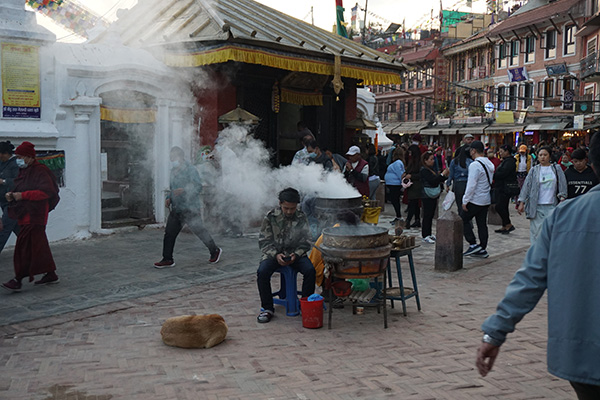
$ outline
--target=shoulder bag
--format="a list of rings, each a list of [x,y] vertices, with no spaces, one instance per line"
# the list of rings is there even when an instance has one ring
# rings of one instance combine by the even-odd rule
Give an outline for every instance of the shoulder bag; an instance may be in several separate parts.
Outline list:
[[[477,160],[476,160],[482,167],[486,175],[487,179],[487,180],[490,186],[490,190],[491,204],[495,204],[496,202],[496,191],[493,187],[492,189],[492,182],[490,178],[489,174],[486,167],[485,166],[481,161]]]

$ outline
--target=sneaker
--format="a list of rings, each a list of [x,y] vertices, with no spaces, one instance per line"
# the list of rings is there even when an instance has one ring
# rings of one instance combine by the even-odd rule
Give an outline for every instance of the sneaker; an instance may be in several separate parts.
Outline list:
[[[435,242],[437,239],[435,235],[430,235],[430,236]]]
[[[220,259],[220,257],[222,253],[222,249],[220,248],[218,248],[216,252],[213,254],[212,254],[210,259],[209,260],[210,263],[217,263]]]
[[[463,253],[463,256],[469,256],[481,250],[482,250],[481,246],[477,244],[473,244],[475,245],[470,245],[468,249]]]
[[[169,268],[176,266],[174,260],[166,260],[164,259],[159,262],[154,263],[154,267],[158,269]]]
[[[257,321],[260,323],[269,323],[272,318],[274,313],[272,312],[274,311],[266,310],[262,310],[260,314],[257,317]]]
[[[489,256],[488,252],[484,249],[482,249],[476,252],[471,254],[472,257],[483,258],[488,258]]]
[[[429,236],[428,236],[422,239],[422,241],[430,244],[435,244],[435,240],[431,235]]]
[[[21,282],[13,278],[9,281],[2,284],[2,287],[6,289],[14,292],[18,292],[21,291],[22,284],[21,283]]]
[[[508,234],[513,231],[515,230],[515,229],[514,225],[511,225],[511,227],[507,229],[506,229],[501,233],[505,234]]]
[[[54,284],[59,283],[59,278],[55,272],[49,272],[44,275],[40,280],[34,282],[35,285],[39,285]]]

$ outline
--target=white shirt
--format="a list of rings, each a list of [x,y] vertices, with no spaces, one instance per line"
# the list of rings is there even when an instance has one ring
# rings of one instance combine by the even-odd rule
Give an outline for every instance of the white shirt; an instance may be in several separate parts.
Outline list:
[[[523,156],[520,154],[518,154],[518,172],[527,172],[527,155]]]
[[[538,204],[542,204],[545,205],[550,204],[554,204],[554,198],[556,194],[556,186],[557,184],[555,171],[552,170],[552,165],[548,166],[540,166],[539,181],[539,189]]]
[[[462,202],[465,205],[469,203],[472,203],[479,206],[491,205],[491,198],[490,193],[491,187],[490,182],[493,178],[495,168],[492,162],[487,157],[479,156],[468,166],[468,178],[464,196]],[[488,174],[485,173],[482,163],[484,164]]]

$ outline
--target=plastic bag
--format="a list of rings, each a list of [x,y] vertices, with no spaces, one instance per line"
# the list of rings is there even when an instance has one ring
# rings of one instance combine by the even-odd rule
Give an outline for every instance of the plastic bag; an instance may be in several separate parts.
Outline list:
[[[443,201],[442,206],[443,210],[447,211],[448,210],[452,207],[452,205],[455,201],[455,196],[454,192],[450,191],[448,191]]]
[[[321,295],[317,294],[312,294],[312,295],[308,297],[307,301],[311,302],[314,301],[318,301],[323,300],[323,297]]]
[[[364,291],[370,288],[370,279],[348,279],[348,281],[352,283],[352,289],[355,290],[360,291]]]

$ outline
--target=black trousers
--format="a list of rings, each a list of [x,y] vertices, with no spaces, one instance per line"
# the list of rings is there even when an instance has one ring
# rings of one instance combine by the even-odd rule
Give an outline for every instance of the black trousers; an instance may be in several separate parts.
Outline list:
[[[463,221],[464,237],[471,246],[477,243],[471,222],[472,219],[475,218],[477,226],[480,245],[483,249],[486,249],[488,242],[488,236],[489,236],[487,224],[487,218],[488,206],[480,206],[469,202],[467,206],[468,210],[461,215]]]
[[[273,298],[271,286],[271,277],[276,270],[280,267],[276,259],[270,258],[260,262],[257,272],[257,282],[261,303],[261,307],[265,310],[274,311]],[[302,293],[302,297],[308,297],[314,293],[315,287],[316,272],[314,267],[310,260],[307,256],[303,256],[296,259],[296,261],[289,265],[303,275]]]
[[[395,213],[396,218],[401,218],[401,206],[400,201],[402,193],[402,186],[400,185],[387,185],[387,188],[389,188],[389,198],[392,205],[394,207]]]
[[[163,259],[168,260],[173,260],[173,253],[176,239],[185,224],[187,224],[194,234],[203,242],[210,252],[211,256],[217,252],[218,248],[210,234],[206,229],[199,214],[193,213],[175,212],[171,212],[168,218],[163,241]]]
[[[579,400],[596,400],[600,399],[600,386],[596,385],[587,384],[570,381],[571,386],[573,387],[576,393]]]
[[[410,222],[414,215],[415,220],[414,224],[419,225],[420,225],[420,215],[419,200],[421,199],[413,199],[408,201],[408,209],[407,213],[406,224],[405,224],[407,228],[410,226]]]
[[[511,225],[511,222],[509,212],[509,207],[510,197],[502,192],[496,192],[496,200],[495,209],[499,216],[501,217],[503,226]]]
[[[432,234],[432,222],[435,212],[437,206],[438,198],[432,199],[434,198],[423,198],[422,201],[423,209],[422,232],[422,237],[424,238]]]

